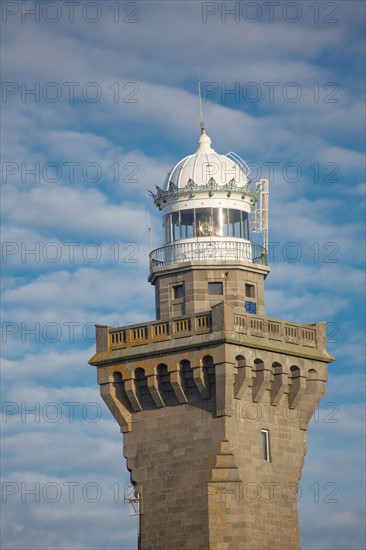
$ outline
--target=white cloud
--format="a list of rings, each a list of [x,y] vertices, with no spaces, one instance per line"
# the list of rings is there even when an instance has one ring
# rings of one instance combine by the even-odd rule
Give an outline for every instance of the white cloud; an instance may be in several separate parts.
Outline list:
[[[54,186],[45,188],[36,188],[19,194],[10,188],[7,192],[7,199],[5,207],[5,215],[11,216],[12,222],[21,225],[29,225],[34,228],[38,227],[39,231],[49,231],[50,227],[55,231],[62,232],[66,238],[73,238],[75,234],[92,239],[108,236],[123,235],[127,240],[141,239],[143,235],[143,225],[134,223],[136,215],[145,220],[145,214],[142,208],[138,209],[135,205],[130,204],[120,205],[108,204],[105,195],[96,190],[90,190],[82,193],[78,190],[74,190],[63,186]]]
[[[4,321],[15,323],[19,333],[4,341],[3,396],[5,403],[59,403],[64,414],[56,426],[45,419],[22,422],[19,414],[9,416],[3,428],[8,479],[29,484],[66,481],[99,482],[106,497],[93,505],[78,497],[76,506],[62,499],[58,504],[22,502],[19,494],[9,498],[4,515],[3,546],[10,549],[60,549],[136,548],[135,521],[129,521],[121,502],[113,503],[111,485],[128,479],[121,450],[121,435],[99,395],[94,368],[87,365],[95,345],[81,333],[87,323],[123,324],[153,319],[153,290],[148,283],[146,208],[150,208],[155,243],[161,240],[161,219],[145,191],[163,183],[166,173],[180,158],[194,151],[199,131],[195,76],[196,64],[200,62],[202,81],[216,83],[219,90],[204,103],[205,121],[216,151],[237,151],[248,162],[280,162],[270,194],[270,238],[282,247],[291,240],[300,243],[302,259],[296,264],[276,255],[267,284],[266,305],[268,314],[301,322],[331,320],[339,326],[338,342],[331,344],[338,361],[331,365],[328,391],[321,405],[320,422],[311,424],[303,480],[304,498],[299,502],[303,549],[339,550],[364,548],[362,525],[360,437],[363,427],[361,366],[364,339],[359,313],[363,284],[361,267],[363,176],[364,160],[360,147],[364,114],[361,31],[363,3],[337,2],[338,24],[314,23],[315,12],[302,2],[303,16],[296,25],[283,20],[280,5],[274,24],[263,18],[257,23],[234,22],[231,15],[224,24],[219,15],[202,23],[202,3],[139,2],[138,24],[113,23],[113,13],[103,4],[102,20],[94,25],[82,20],[78,6],[74,23],[21,22],[19,14],[3,25],[6,80],[31,87],[40,82],[40,103],[29,97],[23,103],[19,93],[3,102],[3,160],[18,163],[98,163],[103,173],[100,181],[93,183],[78,175],[71,183],[64,169],[59,183],[22,181],[20,172],[3,182],[4,220],[3,241],[28,246],[38,242],[41,250],[51,241],[62,247],[62,258],[54,264],[41,256],[39,262],[18,252],[7,258],[4,287]],[[64,402],[99,402],[103,412],[101,420],[93,424],[84,420],[79,409],[74,423],[68,422]],[[310,485],[334,480],[341,486],[338,505],[312,503]],[[111,167],[118,162],[123,180],[127,163],[136,163],[138,183],[114,182]],[[81,248],[92,240],[100,245],[103,257],[95,265],[84,260]],[[304,176],[295,184],[287,182],[281,169],[289,162],[299,163]],[[55,104],[42,97],[43,85],[55,81],[62,89],[62,99]],[[95,104],[80,96],[84,84],[95,81],[103,93]],[[302,97],[296,104],[284,100],[283,91],[289,81],[301,85]],[[60,341],[47,341],[41,331],[47,323],[57,323],[63,329]],[[134,241],[139,247],[137,264],[123,263],[124,245]],[[252,103],[242,95],[247,82],[257,82],[263,97]],[[328,401],[339,404],[338,423],[325,423]],[[325,103],[326,83],[336,82],[338,103]],[[64,241],[79,242],[74,263],[67,260]],[[221,93],[238,82],[241,95],[237,104]],[[331,241],[339,245],[336,264],[324,261]],[[326,182],[328,162],[339,165],[338,181]],[[138,103],[128,103],[126,82],[136,83]],[[22,322],[30,329],[39,323],[41,334],[38,342],[32,333],[22,339]],[[109,246],[119,241],[123,260],[115,263]],[[68,101],[66,82],[76,81],[76,101]],[[278,82],[273,103],[268,100],[266,82]],[[119,82],[120,99],[116,104],[111,86]],[[315,82],[319,83],[319,103],[313,99]],[[314,261],[314,243],[319,243],[319,261]],[[77,323],[72,341],[67,323]],[[320,171],[318,182],[312,168],[317,161]]]

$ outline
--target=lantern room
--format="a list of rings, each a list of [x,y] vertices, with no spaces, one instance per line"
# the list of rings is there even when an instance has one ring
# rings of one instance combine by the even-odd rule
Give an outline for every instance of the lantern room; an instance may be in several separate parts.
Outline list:
[[[264,180],[252,186],[247,165],[238,155],[231,153],[224,155],[219,154],[211,147],[211,140],[204,129],[198,141],[198,148],[195,153],[184,158],[169,172],[163,188],[157,187],[156,192],[151,194],[157,207],[162,211],[164,230],[164,246],[151,254],[151,266],[167,265],[188,260],[202,260],[211,259],[224,260],[229,258],[257,263],[266,264],[266,247],[251,241],[251,231],[266,234],[267,206],[268,189]],[[256,207],[259,200],[260,208]]]
[[[156,205],[162,213],[164,232],[164,246],[150,252],[150,270],[149,281],[155,286],[156,318],[173,318],[208,310],[223,301],[240,311],[264,314],[264,280],[268,273],[267,258],[268,183],[265,179],[254,183],[249,179],[249,167],[236,153],[219,154],[211,147],[211,140],[202,128],[196,152],[180,160],[168,174],[163,188],[157,187],[155,193],[150,192]],[[257,242],[260,236],[263,242]]]

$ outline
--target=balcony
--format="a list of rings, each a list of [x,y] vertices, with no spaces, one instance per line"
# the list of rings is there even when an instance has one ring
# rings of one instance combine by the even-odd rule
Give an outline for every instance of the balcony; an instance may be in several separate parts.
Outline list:
[[[165,266],[188,261],[199,261],[203,263],[207,263],[211,261],[230,262],[248,262],[261,265],[267,265],[267,252],[265,248],[255,243],[234,241],[211,240],[209,241],[199,241],[181,242],[156,249],[150,253],[150,268]]]
[[[245,345],[251,347],[278,350],[284,350],[288,353],[295,355],[318,355],[326,352],[326,323],[317,323],[304,325],[282,320],[254,315],[239,313],[226,304],[221,303],[213,306],[212,310],[188,316],[120,327],[110,327],[97,325],[97,351],[110,353],[119,350],[125,350],[153,344],[164,344],[163,348],[171,345],[170,341],[190,337],[203,337],[206,343],[224,339],[233,343]]]

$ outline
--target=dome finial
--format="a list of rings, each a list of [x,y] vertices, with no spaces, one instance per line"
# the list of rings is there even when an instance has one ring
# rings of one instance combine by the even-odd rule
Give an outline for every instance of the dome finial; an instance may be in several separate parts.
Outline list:
[[[200,72],[200,68],[198,64],[197,67],[197,75],[198,95],[199,100],[200,118],[200,123],[201,135],[206,133],[203,117],[203,111],[202,102],[201,91]]]
[[[205,152],[206,153],[215,152],[211,145],[212,142],[210,138],[206,133],[205,128],[202,128],[200,138],[199,136],[198,143],[199,146],[196,152],[197,153],[201,153]]]

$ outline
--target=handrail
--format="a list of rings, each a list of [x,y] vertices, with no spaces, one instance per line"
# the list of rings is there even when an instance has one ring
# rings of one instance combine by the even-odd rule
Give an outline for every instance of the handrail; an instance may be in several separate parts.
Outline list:
[[[222,241],[207,241],[181,242],[174,244],[164,246],[154,250],[150,254],[150,268],[164,266],[194,260],[198,260],[204,263],[214,260],[223,262],[236,261],[234,262],[243,261],[263,265],[267,265],[267,250],[258,244],[249,242],[229,241],[224,240]]]

